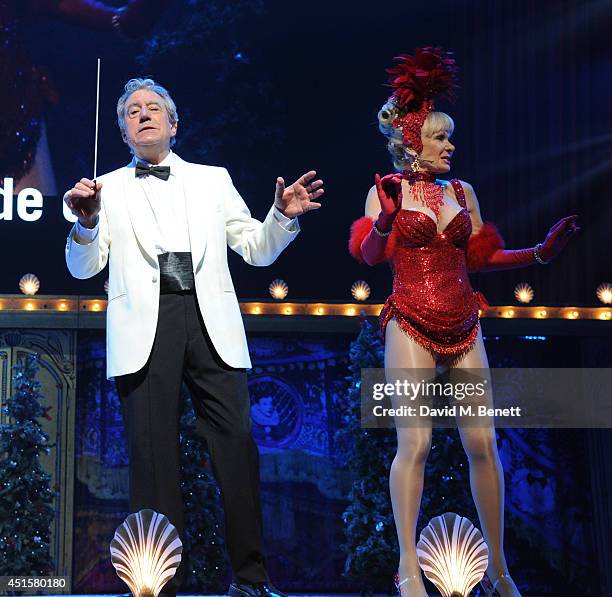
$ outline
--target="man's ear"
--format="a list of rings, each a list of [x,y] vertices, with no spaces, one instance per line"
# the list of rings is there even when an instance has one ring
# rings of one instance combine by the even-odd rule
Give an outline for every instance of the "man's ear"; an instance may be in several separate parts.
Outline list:
[[[178,122],[174,122],[176,123],[171,124],[171,137],[175,137],[177,132],[178,126]]]

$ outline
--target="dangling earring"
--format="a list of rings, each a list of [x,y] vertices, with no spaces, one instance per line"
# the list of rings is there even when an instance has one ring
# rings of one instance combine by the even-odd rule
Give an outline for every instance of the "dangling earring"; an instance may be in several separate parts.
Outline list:
[[[418,156],[415,156],[411,164],[411,168],[414,173],[416,173],[418,172],[420,168],[420,164]]]

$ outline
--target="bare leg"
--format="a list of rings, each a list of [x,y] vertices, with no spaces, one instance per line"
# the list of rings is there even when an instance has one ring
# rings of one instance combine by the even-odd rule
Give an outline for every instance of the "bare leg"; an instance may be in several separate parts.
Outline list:
[[[397,452],[392,464],[390,474],[390,491],[400,550],[400,559],[398,571],[401,580],[410,579],[400,587],[402,597],[427,597],[416,555],[416,526],[422,497],[425,463],[431,447],[431,421],[423,418],[423,426],[415,427],[404,427],[396,425],[398,445]],[[392,382],[394,376],[393,369],[410,368],[428,369],[434,372],[435,362],[432,355],[415,342],[400,329],[395,320],[391,320],[386,328],[385,347],[385,369],[387,376],[387,381]]]
[[[460,436],[469,461],[471,491],[478,513],[484,537],[489,549],[489,557],[488,576],[494,581],[498,579],[497,590],[502,597],[522,597],[512,580],[503,576],[508,573],[503,547],[504,519],[504,476],[498,453],[494,426],[492,418],[487,426],[486,421],[480,419],[481,424],[477,426],[464,425],[459,421]],[[480,329],[474,348],[456,365],[455,369],[464,369],[485,370],[489,370],[489,365]],[[487,392],[481,404],[493,405],[491,393]]]

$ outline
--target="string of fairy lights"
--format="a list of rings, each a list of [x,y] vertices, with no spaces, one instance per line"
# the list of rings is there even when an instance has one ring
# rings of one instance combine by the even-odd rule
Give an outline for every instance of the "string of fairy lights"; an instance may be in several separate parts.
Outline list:
[[[275,279],[270,284],[268,290],[273,301],[240,301],[241,313],[248,315],[295,315],[318,316],[378,316],[383,304],[366,303],[371,294],[371,288],[366,281],[358,280],[353,283],[349,291],[355,303],[303,302],[288,302],[289,286],[283,279]],[[533,289],[529,284],[522,282],[514,288],[514,297],[519,305],[491,306],[485,311],[479,310],[480,317],[507,318],[563,319],[575,320],[580,319],[612,320],[612,284],[605,282],[600,284],[595,291],[596,297],[603,307],[576,307],[570,306],[556,307],[528,305],[533,301],[535,294]],[[23,296],[15,295],[0,297],[0,311],[25,311],[100,312],[106,310],[107,301],[99,298],[77,297],[68,298],[35,296],[41,288],[40,280],[35,274],[27,273],[19,280],[19,289]],[[104,291],[108,294],[108,279],[104,284]]]

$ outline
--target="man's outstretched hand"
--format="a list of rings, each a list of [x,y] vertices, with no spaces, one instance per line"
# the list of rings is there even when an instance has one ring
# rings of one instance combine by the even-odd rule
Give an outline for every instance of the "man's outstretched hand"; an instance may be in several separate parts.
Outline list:
[[[287,188],[282,177],[277,178],[275,198],[274,204],[286,217],[291,218],[299,216],[312,210],[319,209],[322,205],[316,201],[324,192],[323,185],[323,181],[319,179],[311,182],[316,175],[316,171],[309,171]]]

